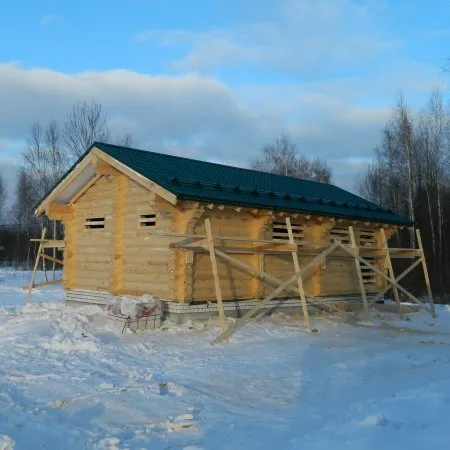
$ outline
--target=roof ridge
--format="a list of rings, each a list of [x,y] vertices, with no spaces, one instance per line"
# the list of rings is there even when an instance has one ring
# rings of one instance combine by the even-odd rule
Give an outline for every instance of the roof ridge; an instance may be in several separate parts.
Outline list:
[[[137,148],[118,145],[95,141],[92,145],[91,148],[95,147],[97,145],[103,145],[113,147],[118,149],[131,150],[139,152],[156,154],[159,155],[163,155],[174,158],[178,158],[191,161],[198,163],[207,164],[211,165],[218,166],[240,170],[248,172],[252,172],[260,174],[269,175],[275,177],[280,177],[284,179],[288,178],[289,179],[315,184],[339,187],[335,185],[330,183],[326,183],[312,180],[285,175],[253,169],[236,166],[234,166],[227,164],[206,161],[199,159],[192,158],[184,156],[173,155],[169,153],[163,153],[150,150],[137,149]],[[342,190],[344,189],[338,188]]]

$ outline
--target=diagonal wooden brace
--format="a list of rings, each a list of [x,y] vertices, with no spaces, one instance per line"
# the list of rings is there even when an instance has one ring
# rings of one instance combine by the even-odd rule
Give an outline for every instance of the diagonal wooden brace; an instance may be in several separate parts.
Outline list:
[[[281,285],[284,281],[282,280],[270,274],[269,274],[241,261],[236,259],[216,248],[215,249],[216,255],[226,260],[237,267],[252,273],[260,278],[265,284],[270,284],[272,288],[274,284],[277,286]],[[310,297],[311,302],[319,304],[325,308],[334,312],[342,316],[342,311],[338,308],[320,299],[312,297],[309,293],[305,291],[306,296]],[[298,295],[300,294],[298,287],[293,286],[289,286],[287,290]],[[206,250],[207,250],[207,247],[201,247]]]
[[[422,306],[432,317],[436,317],[435,313],[430,309],[425,306],[424,303],[419,300],[408,291],[396,282],[393,282],[388,276],[375,266],[371,264],[362,258],[356,253],[350,249],[339,243],[338,242],[338,246],[348,253],[352,255],[360,261],[361,263],[370,268],[384,279],[394,285],[409,298],[414,302]]]
[[[293,275],[283,283],[264,299],[252,308],[241,318],[236,321],[233,326],[230,327],[224,332],[212,341],[212,345],[218,343],[225,339],[227,339],[240,328],[245,325],[246,321],[249,319],[272,300],[294,283],[306,272],[314,268],[316,264],[320,263],[326,256],[334,251],[339,245],[338,243],[334,243],[311,261],[298,272]]]
[[[421,259],[417,259],[413,264],[403,271],[400,275],[395,278],[395,283],[397,283],[413,270],[416,267],[422,262]],[[372,304],[376,302],[384,296],[389,289],[391,289],[392,285],[392,280],[388,281],[388,285],[384,288],[382,292],[378,293],[374,298],[372,298],[370,303]]]

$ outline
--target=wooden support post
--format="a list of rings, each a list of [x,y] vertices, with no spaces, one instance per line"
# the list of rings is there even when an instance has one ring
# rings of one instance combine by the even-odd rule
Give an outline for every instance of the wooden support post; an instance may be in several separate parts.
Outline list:
[[[422,254],[421,258],[423,271],[428,295],[428,301],[430,302],[430,306],[432,313],[433,317],[436,317],[434,302],[433,295],[431,289],[430,281],[427,266],[423,249],[422,241],[420,231],[419,229],[416,229],[416,235],[419,249],[421,250]]]
[[[301,275],[315,267],[315,265],[321,261],[329,254],[335,250],[339,245],[337,242],[326,249],[305,266],[297,273],[293,275],[283,283],[264,299],[252,308],[241,318],[236,321],[233,326],[230,327],[213,341],[212,344],[218,343],[225,339],[227,339],[235,332],[243,326],[246,322],[251,317],[278,295],[292,285]]]
[[[394,285],[393,282],[398,283],[409,273],[422,262],[420,258],[415,261],[415,262],[392,281],[387,282],[387,286],[371,300],[372,304],[376,302],[390,289]]]
[[[225,315],[222,300],[222,296],[220,287],[220,283],[215,251],[214,247],[214,243],[211,228],[210,219],[206,217],[205,222],[205,227],[207,239],[207,243],[211,261],[213,275],[216,294],[218,308],[221,325],[222,332],[223,334],[226,330]]]
[[[352,255],[356,258],[363,264],[371,269],[384,279],[396,286],[403,293],[414,302],[420,305],[428,312],[434,317],[432,310],[431,310],[424,305],[424,303],[419,300],[408,291],[396,282],[394,282],[384,273],[375,266],[371,264],[359,256],[357,253],[350,249],[339,243],[338,242],[338,246],[348,253]]]
[[[383,245],[386,250],[386,256],[385,260],[388,272],[389,277],[395,282],[395,277],[394,273],[387,240],[384,229],[382,227],[380,230],[381,236],[383,240]],[[400,319],[402,319],[403,314],[402,313],[402,309],[399,295],[397,287],[393,284],[392,287]]]
[[[235,266],[247,271],[256,275],[264,282],[271,285],[275,284],[279,286],[284,282],[276,277],[261,270],[256,269],[250,265],[247,264],[239,260],[234,258],[227,254],[215,248],[215,254],[220,257],[228,261]],[[325,308],[334,312],[341,315],[342,313],[340,309],[336,307],[331,304],[329,304],[318,298],[311,298],[312,301],[321,305]],[[297,295],[299,295],[298,287],[290,286],[287,289],[287,290]],[[313,297],[306,292],[304,293],[310,297]],[[209,250],[206,246],[204,250]]]
[[[305,324],[309,331],[312,332],[311,322],[309,316],[306,300],[303,284],[302,278],[300,275],[297,279],[298,287],[300,293],[300,297],[301,303]],[[295,242],[292,229],[292,225],[289,217],[286,217],[286,224],[290,243],[295,245]],[[300,272],[300,266],[297,251],[292,251],[292,255],[294,266],[295,272],[296,274]]]
[[[53,239],[56,240],[56,231],[57,229],[56,224],[56,220],[53,220]],[[52,268],[52,278],[54,281],[55,277],[56,265],[55,261],[53,261]],[[53,258],[56,259],[56,248],[53,248]]]
[[[45,227],[42,229],[41,240],[39,243],[39,245],[36,257],[35,264],[33,269],[31,281],[28,289],[28,293],[26,299],[26,303],[29,303],[31,298],[31,293],[34,286],[35,277],[38,267],[42,250],[43,241],[45,238],[46,233],[46,229]]]
[[[365,290],[364,281],[362,275],[361,268],[359,260],[355,258],[355,265],[359,283],[363,304],[364,310],[367,315],[369,312],[369,307]],[[356,252],[357,248],[353,227],[349,225],[349,235],[352,249]]]

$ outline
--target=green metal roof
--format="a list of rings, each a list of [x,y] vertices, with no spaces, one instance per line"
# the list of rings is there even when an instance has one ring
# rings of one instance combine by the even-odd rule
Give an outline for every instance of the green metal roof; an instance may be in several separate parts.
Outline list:
[[[68,171],[56,185],[60,184],[85,156],[95,147],[174,194],[180,199],[210,202],[255,208],[298,212],[302,213],[347,218],[402,225],[412,225],[413,223],[409,218],[401,216],[340,188],[333,185],[219,164],[98,142],[94,142],[91,146]]]
[[[229,166],[181,157],[96,142],[90,148],[96,147],[143,176],[151,180],[182,199],[204,201],[258,208],[301,212],[311,214],[360,219],[385,223],[412,225],[412,221],[406,217],[397,215],[392,212],[338,187],[333,185]]]

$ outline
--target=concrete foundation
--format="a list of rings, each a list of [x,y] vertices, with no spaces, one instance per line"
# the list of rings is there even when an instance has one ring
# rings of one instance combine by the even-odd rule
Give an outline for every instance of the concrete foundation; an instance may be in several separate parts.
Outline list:
[[[170,320],[177,323],[181,323],[187,320],[206,320],[210,317],[218,316],[217,302],[200,302],[180,303],[161,299],[161,321]],[[66,295],[66,303],[75,306],[89,304],[94,304],[104,308],[115,300],[121,300],[108,292],[103,292],[83,290],[67,290]],[[279,312],[296,315],[302,315],[300,299],[289,298],[287,299],[274,299],[257,313],[257,317],[262,317]],[[361,297],[357,295],[321,297],[321,303],[332,304],[343,311],[356,312],[362,311],[362,304]],[[258,304],[261,300],[253,299],[236,301],[227,301],[223,303],[226,316],[237,318],[241,317],[249,310]],[[326,308],[312,299],[307,301],[310,315],[318,314],[326,312]],[[376,303],[377,309],[387,312],[396,312],[396,304]],[[148,324],[145,326],[138,322],[132,324],[132,329],[146,329]],[[404,307],[404,312],[416,312],[415,308]],[[150,326],[151,329],[159,327],[159,321]],[[368,295],[369,302],[374,296]]]

